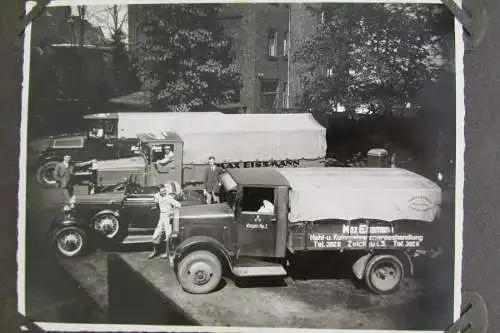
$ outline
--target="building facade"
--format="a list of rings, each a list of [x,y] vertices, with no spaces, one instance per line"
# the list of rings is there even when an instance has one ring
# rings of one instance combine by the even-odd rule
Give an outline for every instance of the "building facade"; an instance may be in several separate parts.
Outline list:
[[[226,4],[220,18],[220,22],[232,39],[236,57],[235,61],[238,66],[241,75],[239,112],[252,113],[268,113],[283,112],[287,109],[293,109],[295,100],[300,93],[300,81],[301,65],[293,62],[292,57],[294,49],[299,47],[301,40],[311,33],[317,19],[316,15],[312,15],[305,4],[264,3],[246,4]],[[141,5],[130,5],[128,9],[129,17],[129,44],[132,48],[141,38],[140,22],[141,18]]]

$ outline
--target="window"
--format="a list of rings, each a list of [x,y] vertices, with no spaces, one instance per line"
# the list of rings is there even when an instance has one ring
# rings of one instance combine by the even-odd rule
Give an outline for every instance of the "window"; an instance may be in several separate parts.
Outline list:
[[[154,145],[151,147],[152,157],[151,162],[155,162],[164,158],[166,153],[165,149],[167,146],[169,147],[171,152],[173,153],[174,151],[173,145],[163,144],[164,145],[158,144],[160,145]]]
[[[268,57],[272,58],[276,58],[278,55],[278,44],[277,31],[273,29],[270,29],[268,35]]]
[[[284,58],[288,58],[289,46],[289,33],[290,32],[286,31],[284,37],[283,46],[283,50]]]
[[[262,80],[261,83],[260,106],[263,109],[270,109],[277,108],[276,105],[279,85],[279,80]]]
[[[288,108],[289,108],[289,98],[288,83],[286,80],[283,84],[282,101],[282,103],[283,107]]]
[[[241,205],[242,212],[249,212],[267,214],[274,214],[274,188],[248,187],[244,187],[243,190]]]

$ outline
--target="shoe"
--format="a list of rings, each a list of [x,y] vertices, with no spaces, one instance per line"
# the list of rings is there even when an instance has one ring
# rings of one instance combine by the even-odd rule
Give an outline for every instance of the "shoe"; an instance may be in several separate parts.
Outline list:
[[[150,259],[154,258],[154,257],[158,256],[159,252],[158,250],[158,246],[157,245],[153,245],[154,247],[153,251],[149,254],[147,258]]]
[[[160,255],[160,258],[165,259],[169,257],[168,253],[164,253]]]

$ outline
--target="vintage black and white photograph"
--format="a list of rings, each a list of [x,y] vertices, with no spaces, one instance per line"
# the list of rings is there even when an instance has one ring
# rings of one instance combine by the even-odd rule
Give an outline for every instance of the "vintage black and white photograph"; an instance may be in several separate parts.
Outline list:
[[[52,1],[28,26],[25,36],[20,168],[18,274],[19,312],[43,330],[233,332],[254,329],[290,329],[444,331],[459,315],[461,280],[463,160],[463,30],[449,9],[439,1],[274,2],[225,2],[203,3],[147,1]]]

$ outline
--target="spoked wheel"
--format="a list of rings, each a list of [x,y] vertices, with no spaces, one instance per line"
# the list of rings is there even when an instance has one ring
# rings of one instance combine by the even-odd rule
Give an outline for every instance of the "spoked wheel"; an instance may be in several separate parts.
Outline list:
[[[116,239],[120,231],[120,225],[119,221],[117,217],[111,213],[108,213],[97,216],[94,220],[93,224],[95,230],[100,234],[107,239]]]
[[[61,256],[70,258],[78,256],[82,254],[86,250],[87,246],[87,236],[86,232],[82,229],[77,227],[66,227],[59,230],[54,233],[53,241],[55,246],[56,253]]]
[[[182,259],[178,267],[177,274],[178,280],[185,291],[194,294],[205,294],[214,290],[220,284],[222,277],[222,266],[220,260],[212,253],[208,251],[194,251]]]
[[[370,290],[378,294],[387,294],[393,292],[398,289],[404,277],[404,270],[403,265],[397,257],[392,255],[374,255],[369,261],[366,267],[365,274],[365,281]]]

